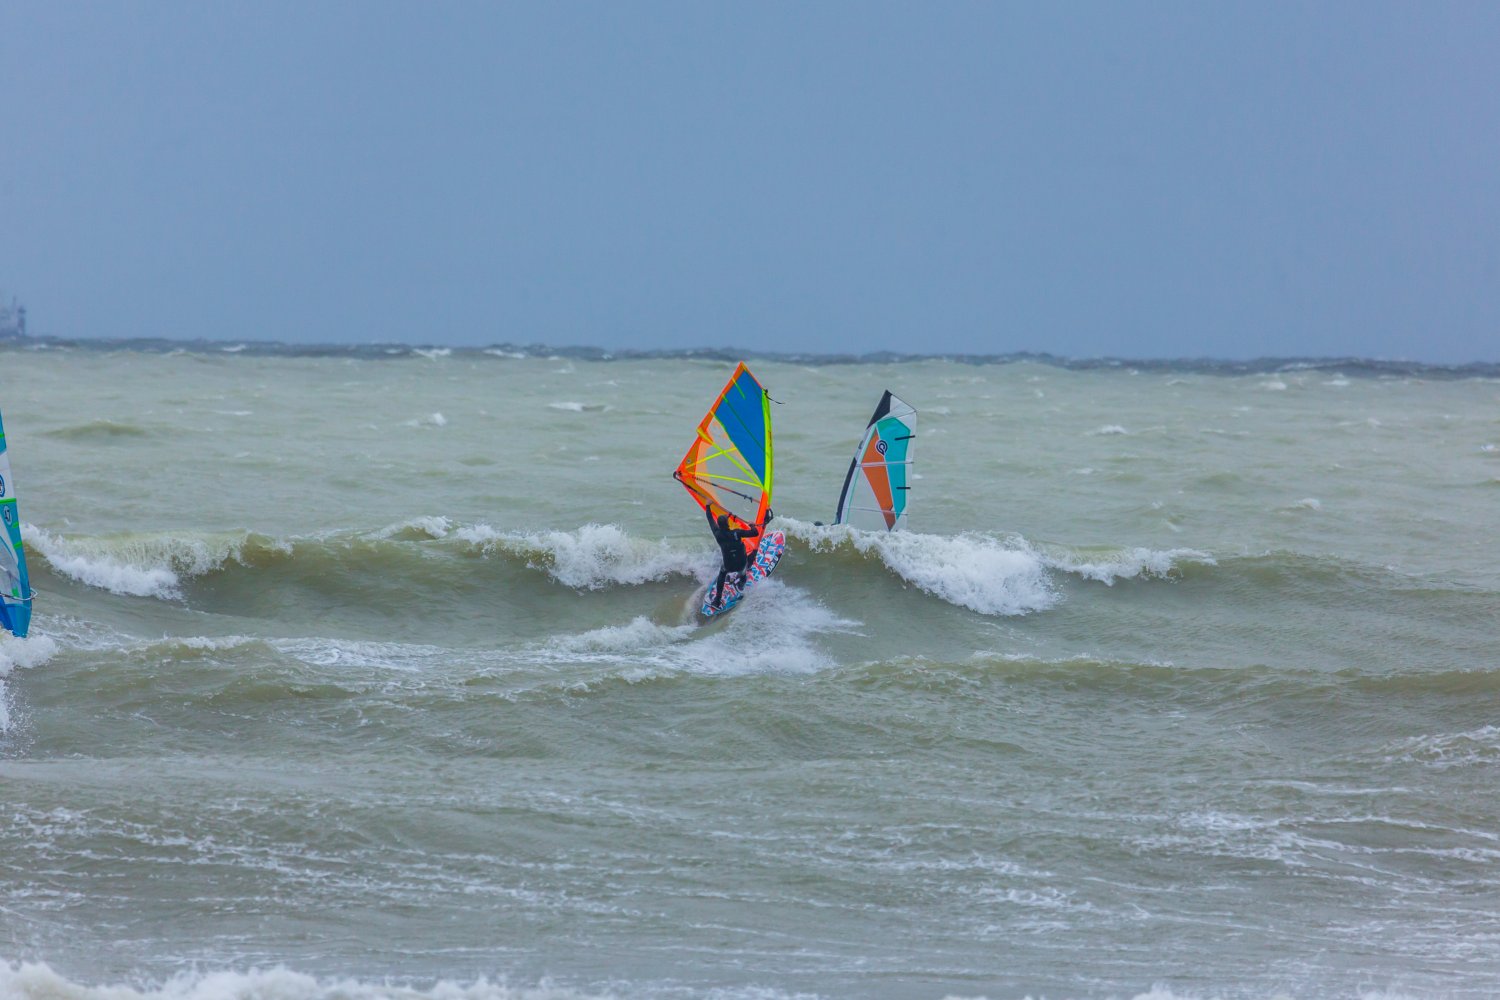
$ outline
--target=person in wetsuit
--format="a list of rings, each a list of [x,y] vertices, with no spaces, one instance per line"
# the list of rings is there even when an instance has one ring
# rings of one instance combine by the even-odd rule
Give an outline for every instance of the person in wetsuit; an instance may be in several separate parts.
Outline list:
[[[716,517],[711,507],[705,507],[705,512],[715,539],[721,549],[723,564],[711,593],[710,606],[716,608],[721,604],[724,583],[731,573],[737,574],[737,583],[742,585],[748,561],[748,553],[742,543],[744,539],[754,538],[760,535],[764,525],[771,520],[772,513],[768,508],[763,524],[759,526],[752,525],[744,529],[731,528],[728,512],[721,513]]]

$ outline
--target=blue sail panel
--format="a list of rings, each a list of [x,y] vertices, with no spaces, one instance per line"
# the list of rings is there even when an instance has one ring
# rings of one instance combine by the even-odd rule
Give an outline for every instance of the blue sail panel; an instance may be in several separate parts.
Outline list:
[[[738,528],[761,523],[770,504],[773,485],[772,429],[767,392],[741,362],[708,408],[698,426],[689,448],[673,474],[703,509],[730,513]]]
[[[743,370],[727,388],[714,413],[716,419],[724,429],[730,440],[759,480],[764,483],[766,479],[767,438],[765,422],[764,392],[760,384],[748,370]]]
[[[3,426],[0,421],[0,626],[19,637],[25,637],[29,629],[32,596],[22,543],[19,516]]]

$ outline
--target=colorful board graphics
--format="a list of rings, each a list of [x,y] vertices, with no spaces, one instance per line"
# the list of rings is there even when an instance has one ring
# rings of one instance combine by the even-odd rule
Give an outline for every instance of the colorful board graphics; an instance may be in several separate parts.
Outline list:
[[[916,410],[887,390],[879,402],[851,461],[839,499],[835,522],[866,530],[879,531],[896,530],[904,525],[907,512],[916,428]]]
[[[0,626],[19,637],[25,637],[29,629],[33,593],[30,588],[22,543],[15,485],[11,472],[2,418],[0,421]]]
[[[778,563],[785,549],[785,534],[780,531],[771,531],[764,535],[746,572],[744,585],[738,585],[730,580],[725,581],[722,598],[717,606],[711,606],[710,601],[713,596],[711,583],[698,612],[704,617],[712,617],[726,612],[738,604],[755,584],[769,575]]]
[[[741,362],[696,429],[694,439],[674,474],[701,508],[730,513],[732,525],[738,529],[762,523],[771,501],[773,466],[772,425],[767,391]],[[757,538],[744,540],[747,554],[756,552]]]

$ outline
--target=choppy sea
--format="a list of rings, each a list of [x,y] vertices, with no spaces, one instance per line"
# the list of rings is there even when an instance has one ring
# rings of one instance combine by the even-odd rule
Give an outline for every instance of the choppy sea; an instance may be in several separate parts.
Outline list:
[[[0,643],[0,996],[42,1000],[254,1000],[578,998],[768,1000],[799,998],[1479,998],[1500,995],[1500,372],[1368,362],[1065,363],[1050,359],[749,358],[776,404],[776,515],[790,542],[777,574],[720,624],[699,627],[690,610],[717,557],[697,510],[670,474],[735,356],[416,349],[28,342],[0,348],[0,400],[37,598],[32,637]],[[920,410],[909,532],[885,536],[824,527],[868,412],[888,387]]]

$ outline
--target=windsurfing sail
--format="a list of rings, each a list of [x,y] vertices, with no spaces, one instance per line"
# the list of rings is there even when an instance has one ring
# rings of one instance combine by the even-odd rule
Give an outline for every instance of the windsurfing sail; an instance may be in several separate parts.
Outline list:
[[[30,588],[22,544],[14,482],[11,473],[2,419],[0,422],[0,530],[0,577],[0,626],[20,637],[25,637],[29,629],[33,593]]]
[[[771,502],[773,479],[772,427],[769,395],[742,361],[696,429],[693,441],[673,474],[700,506],[715,515],[728,512],[735,528],[761,523]],[[760,539],[746,539],[747,553],[753,553]]]
[[[896,530],[904,525],[907,512],[916,428],[916,410],[887,390],[877,405],[851,461],[839,499],[835,522],[866,530],[883,531]]]

